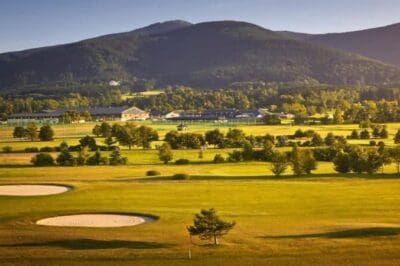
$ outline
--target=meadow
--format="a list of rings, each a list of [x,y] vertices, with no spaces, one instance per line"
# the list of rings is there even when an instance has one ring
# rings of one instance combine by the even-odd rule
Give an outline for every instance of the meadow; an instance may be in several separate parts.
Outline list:
[[[251,162],[215,164],[210,161],[217,153],[225,155],[232,150],[210,148],[204,151],[203,158],[199,158],[197,150],[174,150],[174,159],[185,158],[193,162],[188,165],[161,164],[155,150],[123,149],[122,154],[128,157],[130,163],[124,166],[34,167],[29,162],[33,154],[22,152],[27,147],[57,146],[65,138],[70,144],[77,144],[78,138],[90,133],[94,123],[78,125],[55,126],[56,140],[49,142],[37,142],[19,141],[11,138],[12,127],[0,127],[0,146],[12,146],[17,153],[0,153],[0,184],[61,184],[73,186],[73,191],[58,195],[34,197],[20,197],[0,196],[0,265],[69,265],[77,263],[85,265],[212,265],[371,265],[396,265],[400,260],[400,180],[393,165],[384,166],[384,174],[336,174],[331,163],[319,161],[318,168],[313,174],[295,178],[289,170],[283,177],[274,177],[267,162]],[[112,212],[150,214],[160,218],[155,222],[136,226],[110,229],[100,228],[71,228],[39,226],[34,223],[39,219],[58,215],[89,212]],[[201,209],[215,207],[223,219],[236,221],[237,225],[216,247],[195,238],[190,242],[186,228],[192,221],[193,215]],[[323,136],[330,132],[340,135],[348,135],[358,125],[322,126],[284,126],[234,125],[249,134],[257,135],[270,134],[293,134],[298,128],[315,130]],[[159,130],[160,136],[175,128],[176,124],[144,122]],[[189,125],[189,132],[202,132],[215,128],[214,124],[198,124]],[[400,124],[387,124],[390,135],[386,141],[388,145],[393,145],[393,134],[400,128]],[[173,180],[171,176],[177,173],[191,174],[190,180]],[[162,176],[150,177],[144,176],[147,170],[159,170]],[[231,125],[219,125],[226,132]],[[369,140],[356,140],[367,146]],[[192,259],[187,257],[190,248]]]

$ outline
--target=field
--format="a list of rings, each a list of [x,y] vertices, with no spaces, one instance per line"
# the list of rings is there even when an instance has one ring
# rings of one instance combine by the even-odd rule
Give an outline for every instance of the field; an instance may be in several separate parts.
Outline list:
[[[36,142],[16,141],[11,138],[12,127],[0,127],[0,147],[12,146],[17,153],[0,153],[0,184],[63,184],[73,186],[73,191],[58,195],[34,197],[12,197],[0,196],[0,265],[70,265],[78,262],[84,265],[196,265],[376,265],[397,265],[400,260],[400,178],[395,172],[394,165],[385,166],[383,175],[351,174],[343,175],[335,173],[331,163],[319,162],[318,170],[311,175],[293,178],[290,171],[284,176],[279,178],[272,176],[268,163],[259,162],[212,164],[211,159],[218,153],[225,155],[232,150],[207,149],[202,159],[198,158],[198,150],[184,150],[174,151],[174,159],[188,158],[193,164],[185,165],[164,165],[159,161],[155,150],[123,149],[123,154],[130,159],[127,166],[32,167],[29,162],[33,154],[21,152],[27,147],[57,146],[64,138],[71,144],[76,144],[79,137],[89,134],[94,124],[55,126],[57,140],[50,142]],[[38,219],[58,215],[88,212],[116,212],[150,214],[160,217],[156,222],[137,226],[113,229],[63,228],[39,226],[34,223]],[[215,247],[196,238],[190,243],[186,228],[200,209],[215,207],[225,220],[236,220],[237,226]],[[315,130],[324,137],[329,131],[339,135],[348,135],[357,125],[299,127],[295,126],[218,125],[225,131],[234,126],[243,129],[247,134],[260,135],[268,133],[276,135],[293,133],[298,128]],[[215,128],[215,124],[193,124],[189,126],[189,132],[201,132]],[[158,123],[151,125],[163,135],[177,125]],[[385,142],[393,146],[393,136],[400,124],[388,124],[390,136]],[[188,180],[177,181],[169,178],[176,173],[188,173],[192,177]],[[160,177],[145,177],[146,170],[157,170],[162,173]],[[367,145],[370,140],[356,140]],[[190,248],[192,259],[187,257]]]

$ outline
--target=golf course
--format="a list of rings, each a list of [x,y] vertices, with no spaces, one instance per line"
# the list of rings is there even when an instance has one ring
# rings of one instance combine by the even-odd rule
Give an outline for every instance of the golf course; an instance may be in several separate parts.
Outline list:
[[[173,163],[163,164],[158,158],[154,145],[162,143],[165,133],[174,129],[175,125],[142,123],[159,130],[160,140],[153,143],[151,149],[121,147],[121,153],[129,159],[126,165],[112,166],[108,165],[67,167],[63,166],[34,167],[29,160],[36,154],[23,151],[27,147],[58,146],[63,140],[71,144],[79,143],[79,138],[90,134],[95,122],[81,125],[54,125],[55,140],[42,142],[12,139],[12,127],[2,126],[0,147],[11,146],[14,152],[0,154],[0,191],[9,189],[19,190],[21,185],[57,186],[59,190],[50,195],[0,195],[0,249],[1,265],[70,265],[78,262],[84,265],[107,265],[111,262],[116,265],[255,265],[263,264],[286,265],[332,265],[341,264],[384,265],[395,264],[400,258],[400,178],[393,163],[384,166],[379,172],[372,174],[347,173],[343,174],[335,172],[332,162],[318,162],[318,167],[310,174],[295,176],[290,168],[281,176],[273,176],[269,162],[257,161],[215,164],[212,160],[216,154],[228,155],[233,149],[220,149],[209,147],[199,159],[199,150],[191,149],[172,150],[175,159],[184,158],[190,160],[190,164],[178,165]],[[188,234],[187,227],[192,224],[194,215],[202,209],[214,208],[224,220],[236,222],[236,226],[215,245]],[[248,134],[292,134],[300,127],[288,126],[235,125]],[[110,215],[115,221],[101,220],[101,226],[73,225],[47,224],[40,221],[72,215],[87,216],[85,222],[91,224]],[[311,128],[323,136],[330,132],[346,136],[358,125],[341,125],[337,126],[316,126]],[[214,125],[195,124],[188,127],[189,132],[204,133]],[[390,135],[385,141],[388,146],[393,146],[393,136],[400,124],[386,124]],[[180,173],[188,174],[188,178],[178,179],[173,176]],[[156,176],[145,176],[150,169],[160,173]],[[368,140],[354,140],[357,144],[368,145]],[[291,147],[281,147],[276,149],[289,152]],[[113,227],[119,220],[123,219],[120,226]],[[101,143],[103,139],[99,137],[96,142]],[[51,152],[55,158],[59,152]],[[229,130],[222,127],[221,131]]]

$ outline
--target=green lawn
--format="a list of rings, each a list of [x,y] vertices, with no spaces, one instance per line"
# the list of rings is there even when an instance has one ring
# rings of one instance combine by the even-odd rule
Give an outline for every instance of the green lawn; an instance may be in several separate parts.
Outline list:
[[[177,181],[162,179],[143,178],[144,167],[124,167],[38,168],[0,168],[0,183],[52,183],[73,185],[75,190],[64,194],[38,197],[0,197],[0,263],[31,264],[45,265],[50,264],[65,265],[77,262],[94,265],[120,264],[129,265],[188,265],[187,253],[190,246],[192,250],[192,265],[246,265],[273,264],[318,265],[341,264],[374,265],[397,264],[400,258],[400,181],[396,176],[338,175],[282,179],[267,177],[263,180],[255,178],[238,179],[217,177],[204,179],[200,174],[195,180]],[[34,220],[64,213],[101,212],[127,212],[151,214],[161,217],[157,222],[131,227],[112,229],[56,228],[35,225]],[[221,247],[213,247],[196,239],[194,245],[190,245],[185,227],[190,224],[194,213],[201,209],[215,207],[225,219],[237,221],[237,227],[223,239]]]

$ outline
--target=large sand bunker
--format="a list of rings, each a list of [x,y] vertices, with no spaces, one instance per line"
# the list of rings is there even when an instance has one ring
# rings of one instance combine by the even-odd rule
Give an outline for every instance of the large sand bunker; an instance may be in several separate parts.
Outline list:
[[[55,185],[0,185],[0,195],[11,196],[35,196],[50,195],[63,193],[68,191],[72,189],[71,188],[67,186]]]
[[[42,225],[51,226],[74,227],[117,227],[132,226],[153,221],[155,219],[148,217],[135,215],[121,214],[79,214],[77,215],[72,215],[60,216],[49,218],[43,219],[36,222],[37,224]]]

